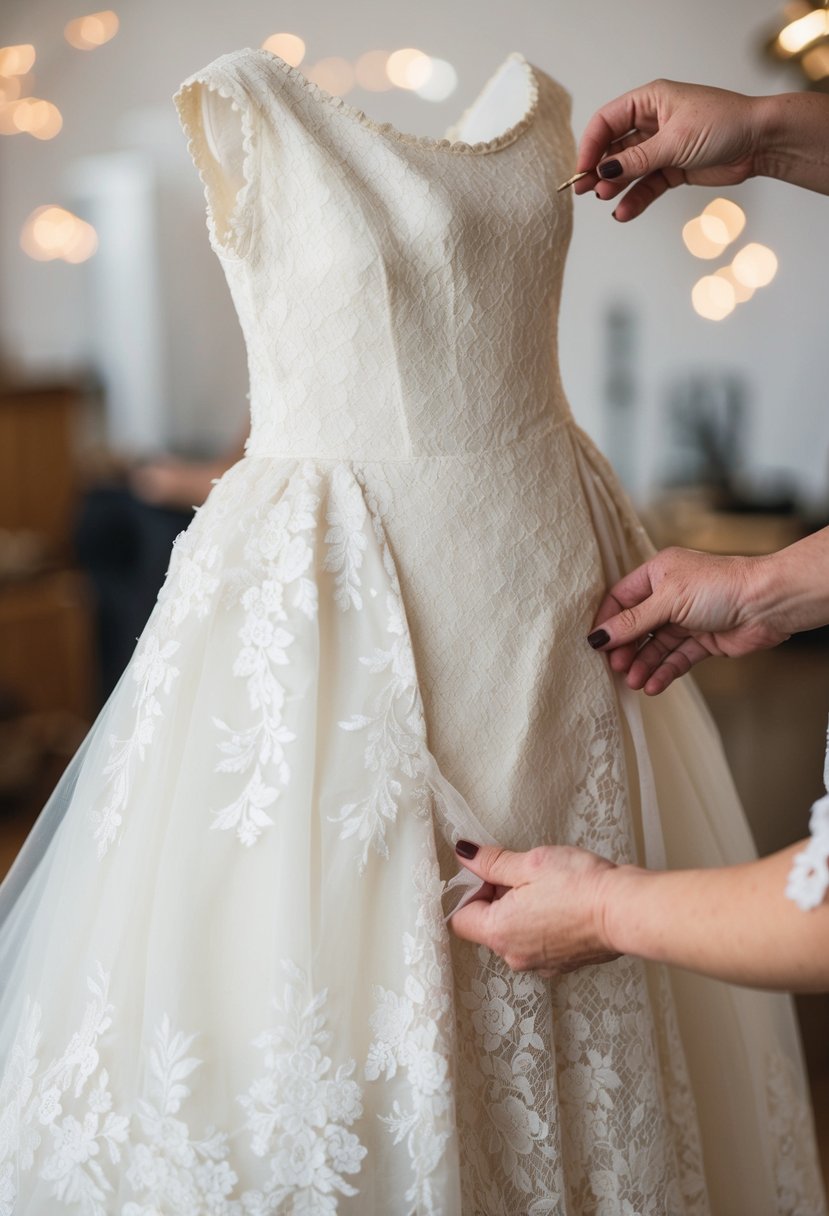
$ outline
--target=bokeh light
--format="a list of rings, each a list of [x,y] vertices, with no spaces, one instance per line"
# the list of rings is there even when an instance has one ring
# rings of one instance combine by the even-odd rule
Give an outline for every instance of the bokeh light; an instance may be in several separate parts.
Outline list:
[[[32,44],[20,44],[0,47],[0,76],[6,77],[23,75],[32,69],[36,58],[35,49]]]
[[[110,41],[118,33],[119,21],[116,13],[110,9],[85,15],[68,22],[64,28],[64,36],[67,42],[76,49],[85,50],[96,49]]]
[[[821,8],[808,13],[785,26],[778,36],[777,42],[781,51],[790,56],[796,55],[803,51],[809,44],[824,36],[829,34],[829,11]]]
[[[287,32],[282,32],[268,36],[264,41],[261,48],[277,55],[292,66],[298,66],[304,58],[306,50],[306,45],[303,39],[297,35]]]
[[[347,59],[337,56],[331,56],[320,59],[305,72],[307,77],[329,93],[338,96],[343,96],[352,90],[355,83],[355,74],[353,66]]]
[[[754,289],[768,285],[774,278],[778,268],[778,260],[772,250],[762,244],[750,243],[737,253],[732,263],[732,271],[736,279],[747,287]]]
[[[713,215],[702,215],[694,218],[684,225],[682,232],[682,238],[689,251],[695,256],[702,259],[712,259],[718,257],[729,242],[728,231],[723,220]]]
[[[742,208],[730,200],[719,197],[709,203],[703,210],[703,216],[711,217],[719,221],[724,225],[727,235],[727,244],[736,239],[744,229],[746,222],[746,217]]]
[[[447,98],[456,90],[458,83],[457,73],[451,62],[433,57],[430,59],[431,71],[426,81],[415,89],[416,94],[425,100],[438,102]]]
[[[415,48],[402,48],[390,54],[387,61],[387,74],[392,83],[398,87],[413,90],[421,89],[427,82],[431,74],[432,68],[430,56]]]
[[[78,263],[86,260],[94,254],[98,245],[97,235],[92,225],[60,206],[48,204],[34,210],[24,223],[20,237],[20,248],[33,260],[44,261],[61,259],[71,263]]]
[[[692,288],[692,303],[695,310],[702,318],[718,321],[724,319],[735,309],[736,301],[734,289],[726,279],[717,275],[707,275],[700,279]]]
[[[754,294],[754,289],[747,286],[737,279],[731,266],[726,266],[715,271],[715,274],[723,279],[730,284],[733,290],[736,303],[744,303],[750,300]]]
[[[393,87],[387,71],[387,65],[389,54],[388,50],[375,49],[362,53],[354,64],[356,82],[360,87],[373,92],[387,91]]]

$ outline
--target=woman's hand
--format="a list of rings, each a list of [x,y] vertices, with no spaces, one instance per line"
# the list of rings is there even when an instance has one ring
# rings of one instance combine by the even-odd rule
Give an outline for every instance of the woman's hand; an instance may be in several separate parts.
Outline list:
[[[627,674],[627,685],[651,695],[662,692],[672,681],[709,656],[735,657],[772,647],[787,639],[792,631],[771,592],[770,559],[720,556],[681,548],[667,548],[623,578],[609,591],[599,608],[588,640],[594,648],[609,652],[610,665],[616,671]]]
[[[636,217],[667,190],[678,185],[733,186],[755,174],[760,134],[758,99],[722,89],[658,79],[645,86],[626,93],[602,107],[590,119],[580,142],[576,170],[594,171],[573,186],[576,194],[592,190],[603,200],[613,199],[635,181],[613,213],[622,222]]]
[[[769,176],[829,195],[829,96],[801,93],[753,97],[723,89],[660,79],[626,93],[600,108],[589,121],[579,145],[576,170],[588,174],[573,186],[574,193],[581,194],[591,190],[602,200],[611,200],[627,189],[612,214],[623,223],[638,216],[668,189],[683,184],[732,187],[755,175]]]
[[[808,842],[803,841],[760,860],[702,870],[650,871],[628,864],[616,866],[588,851],[566,846],[545,846],[521,853],[460,842],[455,848],[464,865],[487,882],[486,894],[464,906],[449,919],[457,936],[482,944],[499,954],[512,969],[554,976],[626,955],[680,967],[732,983],[765,989],[811,992],[829,991],[829,900],[806,913],[784,894],[792,863]]]
[[[458,937],[483,944],[502,956],[510,967],[517,971],[533,970],[548,976],[574,970],[582,966],[609,961],[619,956],[608,943],[603,918],[602,882],[606,874],[617,869],[612,863],[588,851],[566,846],[544,846],[519,854],[494,846],[479,846],[471,859],[462,854],[474,847],[461,842],[459,853],[464,865],[488,883],[485,894],[467,904],[452,916],[449,923]]]
[[[599,608],[588,640],[595,649],[609,652],[610,666],[626,676],[627,685],[651,695],[662,692],[672,681],[709,656],[736,657],[775,646],[794,633],[829,624],[829,528],[824,528],[776,553],[755,557],[719,556],[676,547],[666,548],[612,586]]]

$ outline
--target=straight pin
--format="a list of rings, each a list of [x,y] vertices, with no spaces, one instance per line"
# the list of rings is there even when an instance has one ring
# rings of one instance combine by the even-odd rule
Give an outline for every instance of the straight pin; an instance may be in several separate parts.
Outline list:
[[[558,193],[559,192],[572,185],[586,176],[587,176],[590,171],[583,171],[575,174],[556,188]]]

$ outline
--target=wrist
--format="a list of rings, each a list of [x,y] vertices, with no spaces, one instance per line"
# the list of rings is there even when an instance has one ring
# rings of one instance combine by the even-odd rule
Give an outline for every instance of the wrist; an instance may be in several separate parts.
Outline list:
[[[755,151],[753,159],[753,175],[770,177],[822,193],[829,193],[829,144],[825,135],[829,118],[829,96],[813,93],[787,93],[752,98],[752,129],[755,134]]]
[[[650,876],[648,871],[630,863],[606,868],[602,873],[598,899],[598,930],[603,946],[609,953],[622,954],[637,954],[634,929],[636,919],[637,897]]]
[[[779,632],[786,635],[819,627],[829,622],[829,596],[826,591],[829,584],[829,538],[818,532],[775,553],[753,559],[752,587],[753,607],[757,614]]]

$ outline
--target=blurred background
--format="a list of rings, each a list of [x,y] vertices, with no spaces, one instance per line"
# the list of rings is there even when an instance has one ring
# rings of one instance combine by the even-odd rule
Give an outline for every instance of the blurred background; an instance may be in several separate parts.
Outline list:
[[[420,2],[414,9],[359,0],[346,8],[329,0],[276,5],[244,0],[225,6],[155,0],[87,13],[68,0],[5,0],[0,11],[0,875],[6,871],[51,789],[126,665],[164,579],[172,543],[223,471],[241,457],[248,426],[246,352],[221,267],[207,241],[203,196],[171,98],[182,79],[223,52],[247,46],[270,48],[334,94],[405,131],[440,137],[511,49],[519,50],[571,91],[576,135],[599,104],[658,75],[757,94],[829,88],[829,9],[813,0],[708,0],[578,4],[559,0]],[[612,461],[659,545],[675,543],[722,552],[767,553],[829,523],[829,413],[824,402],[829,354],[824,336],[829,198],[761,179],[730,191],[674,190],[632,225],[619,226],[592,193],[577,199],[560,320],[562,375],[575,415]],[[759,848],[768,853],[806,834],[810,802],[819,795],[829,699],[829,631],[820,630],[740,663],[711,662],[698,669],[700,685],[718,722]],[[824,1143],[829,1144],[829,1001],[814,997],[797,999]]]

